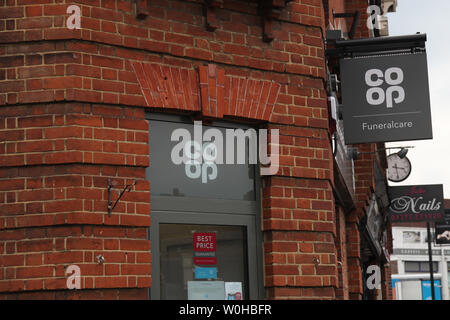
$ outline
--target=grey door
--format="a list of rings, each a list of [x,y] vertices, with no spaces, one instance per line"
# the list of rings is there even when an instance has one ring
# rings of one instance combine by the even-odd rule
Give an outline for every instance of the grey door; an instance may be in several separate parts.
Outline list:
[[[151,299],[186,299],[193,296],[192,281],[196,284],[231,283],[240,285],[242,289],[239,299],[264,299],[262,263],[262,233],[261,229],[259,177],[253,164],[225,164],[217,165],[217,173],[213,180],[205,182],[185,175],[183,164],[177,165],[171,159],[171,154],[175,144],[170,138],[171,133],[178,128],[191,130],[192,123],[189,119],[152,114],[148,116],[150,127],[150,166],[147,171],[147,177],[150,181],[151,195],[151,222],[150,235],[152,255],[152,278]],[[215,239],[214,261],[205,265],[197,261],[193,237],[196,233],[213,234]],[[213,123],[207,127],[223,130],[237,126],[224,123]],[[210,278],[203,276],[205,271],[212,273]],[[208,294],[199,295],[196,290],[195,295],[207,298]],[[229,294],[225,298],[237,298]]]
[[[217,280],[228,282],[241,282],[242,286],[243,299],[256,299],[260,298],[258,286],[258,272],[249,272],[249,270],[258,270],[255,222],[253,217],[244,215],[236,216],[231,220],[229,214],[204,214],[173,212],[153,212],[152,213],[151,241],[152,245],[152,271],[153,277],[151,299],[188,299],[187,289],[188,281],[195,281],[195,271],[192,236],[192,232],[217,232],[217,264],[211,268],[217,268]]]

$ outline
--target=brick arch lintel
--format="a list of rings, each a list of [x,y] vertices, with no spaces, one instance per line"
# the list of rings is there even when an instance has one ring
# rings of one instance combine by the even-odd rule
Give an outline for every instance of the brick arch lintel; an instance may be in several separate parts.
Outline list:
[[[273,81],[250,79],[225,74],[225,70],[214,64],[200,66],[196,69],[189,69],[177,67],[170,67],[152,63],[132,62],[132,66],[140,85],[143,96],[148,107],[178,109],[190,111],[200,111],[204,117],[221,118],[228,116],[268,121],[275,106],[281,85]]]

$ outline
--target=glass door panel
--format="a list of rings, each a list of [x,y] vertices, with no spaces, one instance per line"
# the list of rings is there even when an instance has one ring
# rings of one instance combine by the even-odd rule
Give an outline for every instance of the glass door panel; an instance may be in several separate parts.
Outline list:
[[[188,296],[195,297],[202,296],[200,284],[214,284],[234,282],[233,287],[240,284],[242,291],[238,296],[229,292],[224,299],[248,299],[249,295],[248,275],[247,230],[246,226],[235,226],[191,224],[160,223],[159,228],[160,278],[160,299],[188,299]],[[188,292],[189,282],[191,291],[189,296]],[[195,281],[197,286],[193,286],[191,281]],[[207,299],[206,290],[203,296]],[[205,283],[205,281],[216,281],[212,282]],[[208,239],[202,243],[202,239]]]

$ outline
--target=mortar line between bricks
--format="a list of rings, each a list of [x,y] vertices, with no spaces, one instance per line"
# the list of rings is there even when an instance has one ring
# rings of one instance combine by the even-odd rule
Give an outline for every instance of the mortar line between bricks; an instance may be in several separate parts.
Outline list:
[[[127,228],[131,228],[135,229],[142,228],[146,229],[150,227],[146,226],[122,225],[106,225],[102,223],[92,224],[65,224],[63,223],[47,225],[41,225],[35,226],[37,225],[14,227],[5,227],[0,230],[9,231],[13,230],[15,231],[23,229],[25,230],[39,228],[43,228],[51,226],[58,228],[84,226],[89,226],[105,228],[121,228],[119,229]],[[47,235],[46,237],[41,238],[29,239],[24,239],[24,241],[40,240],[44,239],[48,239]],[[123,238],[112,237],[102,237],[99,239],[121,239]],[[140,240],[140,238],[124,238],[126,240]],[[38,214],[28,214],[26,215],[20,215],[23,216],[35,216]],[[114,251],[114,249],[104,249],[104,251]],[[15,241],[13,240],[0,240],[5,242],[11,241]],[[90,212],[92,214],[104,214],[100,213]],[[17,252],[14,254],[22,254],[21,252]],[[145,251],[138,250],[136,252],[143,252]],[[139,214],[139,216],[145,216],[147,215]],[[134,214],[124,214],[127,215],[136,215]],[[49,215],[44,213],[40,215]],[[60,214],[67,214],[64,212]],[[7,216],[0,216],[3,217],[9,217]],[[95,251],[94,249],[89,251]],[[41,252],[40,250],[35,252]],[[52,250],[48,252],[53,252]]]
[[[278,122],[262,121],[255,119],[249,119],[251,120],[255,120],[255,124],[257,122],[261,124],[267,125],[283,126],[287,127],[302,128],[312,129],[316,130],[327,131],[327,128],[318,127],[314,127],[302,125],[288,124]],[[118,104],[114,104],[103,102],[91,102],[75,100],[65,100],[61,101],[49,101],[55,103],[78,103],[94,105],[111,106],[125,108],[124,106],[128,106],[130,105]],[[37,104],[48,105],[49,102],[39,102],[37,103],[32,102],[28,103],[24,103],[8,104],[0,107],[20,106],[22,105],[24,106],[32,104],[35,105]],[[156,107],[140,106],[131,106],[137,108],[143,108],[150,112],[152,110]],[[308,137],[306,138],[321,139],[314,137]],[[303,136],[292,136],[294,137],[305,137]],[[195,111],[196,114],[200,111]],[[285,136],[290,136],[292,135],[282,135]],[[132,130],[135,131],[141,131],[139,130]],[[72,114],[78,114],[77,112]],[[87,112],[82,114],[88,114]],[[139,94],[135,96],[140,96]]]
[[[264,232],[280,232],[299,233],[329,233],[333,235],[334,238],[335,236],[333,231],[327,231],[309,230],[305,230],[285,229],[269,229],[265,230],[261,230]],[[318,222],[316,221],[322,222],[326,222],[328,221],[310,220],[301,220],[297,219],[300,221],[305,221]],[[292,242],[292,240],[277,240],[277,242]],[[264,220],[284,220],[282,219],[278,219],[268,218]],[[312,255],[319,254],[324,254],[322,253],[308,253]],[[315,242],[310,242],[313,243]]]
[[[271,176],[266,176],[269,177],[273,177],[289,179],[302,180],[308,180],[323,181],[327,181],[331,190],[334,190],[333,185],[330,179],[326,178],[321,179],[319,178],[313,178],[303,177],[291,176],[273,175]],[[317,189],[323,190],[323,188],[319,188]],[[261,188],[267,187],[269,186],[264,186]]]
[[[320,140],[324,140],[327,138],[322,138],[299,135],[284,134],[280,134],[280,136],[287,137],[302,138],[313,139]],[[312,127],[308,127],[296,126],[296,128],[306,128],[322,130],[327,130],[325,129]],[[279,143],[280,146],[284,146],[286,145],[282,144]],[[293,126],[288,126],[291,127]],[[272,124],[271,122],[270,124]]]
[[[107,166],[122,167],[143,168],[148,168],[148,166],[136,165],[112,164],[96,163],[74,162],[69,162],[65,163],[58,163],[54,164],[50,163],[45,163],[32,165],[8,166],[3,166],[3,168],[28,168],[33,167],[52,166],[64,166],[73,165],[94,166]],[[59,153],[66,153],[70,151],[68,151],[62,151]],[[142,178],[142,180],[147,180],[143,178]],[[91,151],[87,151],[85,152],[89,152]],[[81,151],[84,152],[86,151]],[[132,178],[135,179],[137,178]]]
[[[246,69],[256,71],[262,72],[266,72],[278,74],[285,74],[304,77],[316,80],[320,80],[325,81],[324,78],[311,75],[296,73],[285,71],[268,70],[246,66],[237,65],[233,64],[228,64],[220,62],[206,60],[193,57],[180,56],[162,52],[146,50],[147,49],[141,49],[115,44],[104,42],[73,38],[66,39],[50,40],[41,39],[43,40],[25,41],[5,43],[0,43],[0,46],[8,44],[10,46],[17,44],[23,45],[28,44],[47,42],[69,42],[67,41],[75,42],[77,41],[86,43],[95,44],[99,44],[111,47],[119,48],[141,52],[151,53],[160,55],[162,59],[166,56],[168,56],[188,61],[200,61],[208,64],[213,63],[219,66],[223,66]],[[25,55],[25,53],[18,53],[14,55]],[[62,52],[73,52],[68,50]],[[98,53],[91,55],[99,55]],[[131,58],[127,60],[132,61]],[[323,43],[323,38],[321,38],[321,39]],[[134,61],[140,61],[138,60],[133,60]]]

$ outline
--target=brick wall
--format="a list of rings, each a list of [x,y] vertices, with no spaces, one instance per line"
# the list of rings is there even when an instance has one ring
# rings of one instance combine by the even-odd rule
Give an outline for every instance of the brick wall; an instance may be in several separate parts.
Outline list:
[[[349,222],[344,233],[342,218],[336,218],[332,188],[333,166],[328,120],[323,34],[326,23],[323,2],[318,0],[295,0],[282,9],[272,25],[274,40],[269,43],[263,41],[263,29],[256,1],[223,1],[215,11],[217,28],[212,32],[206,30],[202,1],[148,0],[147,17],[137,20],[134,0],[42,0],[38,1],[0,0],[0,105],[0,165],[0,248],[2,263],[0,269],[0,290],[4,298],[40,296],[44,289],[48,298],[145,298],[151,283],[151,257],[147,229],[150,224],[150,189],[144,170],[149,164],[148,125],[144,118],[145,110],[175,113],[201,114],[205,118],[266,122],[268,127],[280,130],[280,170],[276,176],[263,179],[263,216],[265,285],[267,298],[334,299],[339,286],[336,239],[336,220],[341,219],[340,237],[347,234],[348,247],[339,247],[339,254],[348,251],[349,287],[351,292],[358,292],[358,285],[353,278],[358,236]],[[108,177],[120,187],[137,180],[136,190],[126,194],[109,218],[106,209]],[[65,291],[65,267],[74,263],[81,267],[83,291]],[[67,7],[76,3],[81,9],[81,29],[66,29]],[[350,11],[366,1],[345,1],[338,6]],[[105,263],[97,265],[95,257],[100,253],[105,256]]]
[[[74,103],[57,103],[24,106],[20,105],[0,108],[0,133],[2,139],[0,157],[0,250],[1,254],[0,291],[5,292],[66,289],[66,270],[69,265],[79,265],[82,278],[81,286],[85,289],[120,288],[145,288],[151,284],[150,245],[147,239],[147,228],[150,223],[149,183],[145,179],[145,168],[148,164],[148,133],[143,109],[124,108],[102,105]],[[126,193],[109,218],[107,214],[107,178],[118,188],[137,179],[135,191]],[[98,265],[96,257],[99,253],[105,257],[105,263]],[[75,294],[55,293],[57,297]],[[86,295],[93,297],[94,290]]]
[[[225,2],[225,8],[216,12],[220,27],[214,32],[205,31],[201,1],[149,1],[149,16],[143,20],[136,19],[132,0],[121,1],[113,0],[106,1],[92,0],[70,2],[80,5],[81,11],[81,29],[69,29],[65,27],[67,17],[66,10],[69,4],[56,4],[51,0],[38,5],[32,5],[27,1],[18,1],[18,5],[6,5],[0,8],[0,15],[6,25],[12,27],[1,32],[0,43],[9,43],[0,47],[2,75],[0,79],[5,80],[0,88],[0,102],[10,104],[73,99],[92,102],[116,103],[141,106],[145,105],[135,78],[129,73],[133,71],[130,60],[150,61],[172,65],[190,66],[203,64],[207,61],[262,71],[284,72],[315,77],[324,77],[323,47],[321,38],[322,14],[320,1],[305,1],[289,5],[289,10],[284,10],[281,19],[290,22],[277,25],[274,29],[275,39],[269,44],[261,41],[262,29],[255,2],[243,7],[243,2]],[[317,18],[308,20],[307,26],[298,24],[311,15]],[[31,45],[23,41],[38,41]],[[231,8],[242,12],[235,12]]]
[[[328,182],[317,180],[282,178],[271,178],[264,189],[264,196],[265,262],[266,287],[270,288],[268,292],[269,297],[290,298],[304,298],[308,299],[321,298],[331,299],[335,297],[334,288],[337,282],[336,257],[336,249],[334,243],[335,226],[333,222],[334,217],[332,195]]]

